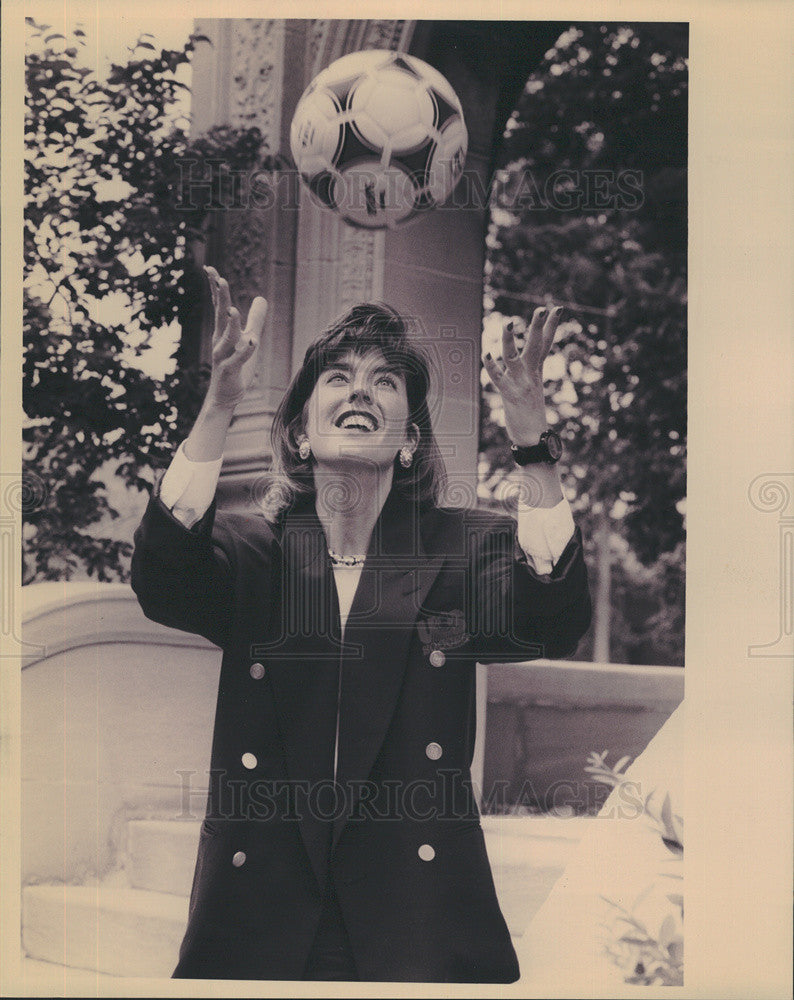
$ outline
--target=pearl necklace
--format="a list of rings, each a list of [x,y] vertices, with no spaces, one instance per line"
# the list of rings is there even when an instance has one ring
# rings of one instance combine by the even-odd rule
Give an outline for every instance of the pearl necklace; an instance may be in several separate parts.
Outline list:
[[[328,554],[333,564],[350,567],[363,565],[366,558],[364,555],[358,556],[344,556],[337,553],[329,547],[328,550]]]

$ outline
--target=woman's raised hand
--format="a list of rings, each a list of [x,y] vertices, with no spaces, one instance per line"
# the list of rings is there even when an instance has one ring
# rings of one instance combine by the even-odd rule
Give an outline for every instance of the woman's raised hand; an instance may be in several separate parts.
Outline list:
[[[206,405],[220,409],[233,410],[242,399],[252,383],[255,372],[255,356],[262,334],[267,313],[267,301],[261,297],[256,297],[251,304],[246,325],[243,330],[240,313],[231,303],[228,283],[213,267],[205,266],[214,308],[214,327],[212,343],[212,370],[207,394]]]
[[[504,403],[506,430],[512,442],[520,446],[537,444],[540,436],[547,428],[543,382],[543,365],[552,345],[563,311],[563,306],[549,310],[542,307],[535,310],[528,330],[524,347],[519,351],[515,342],[512,321],[503,325],[501,362],[486,353],[483,363],[494,386],[501,395]]]
[[[222,457],[227,434],[236,405],[242,400],[253,380],[255,369],[255,356],[264,326],[267,310],[266,300],[258,296],[251,304],[245,329],[241,328],[241,319],[238,310],[231,305],[228,283],[211,267],[205,267],[210,286],[215,315],[212,348],[212,369],[206,397],[192,429],[185,443],[185,455],[190,461],[201,462],[216,461]]]

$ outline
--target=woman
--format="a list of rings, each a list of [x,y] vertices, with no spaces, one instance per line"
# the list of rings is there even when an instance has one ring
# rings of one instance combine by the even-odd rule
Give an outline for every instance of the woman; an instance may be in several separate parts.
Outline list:
[[[474,663],[570,654],[590,621],[590,603],[580,541],[561,493],[551,448],[537,443],[546,426],[541,372],[561,311],[536,310],[522,353],[505,326],[502,363],[486,356],[485,366],[504,400],[508,431],[519,451],[526,493],[517,525],[510,517],[439,507],[444,472],[428,414],[428,363],[398,314],[382,306],[358,305],[311,346],[274,419],[272,435],[276,477],[263,516],[216,513],[213,498],[228,425],[253,376],[253,359],[265,320],[265,300],[253,301],[245,331],[224,280],[208,268],[215,309],[213,367],[207,397],[193,429],[149,503],[136,537],[131,579],[145,614],[161,623],[201,634],[223,649],[207,815],[202,827],[187,929],[174,976],[192,978],[474,982],[512,982],[519,968],[496,897],[470,778],[475,726]]]

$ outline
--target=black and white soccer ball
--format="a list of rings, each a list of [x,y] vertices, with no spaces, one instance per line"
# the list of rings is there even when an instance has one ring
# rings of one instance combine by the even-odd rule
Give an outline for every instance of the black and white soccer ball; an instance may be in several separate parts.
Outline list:
[[[291,126],[290,147],[299,174],[319,202],[338,213],[351,225],[373,229],[392,228],[446,201],[463,172],[469,139],[460,102],[445,76],[422,60],[408,54],[384,50],[363,50],[338,59],[316,76],[299,100]]]

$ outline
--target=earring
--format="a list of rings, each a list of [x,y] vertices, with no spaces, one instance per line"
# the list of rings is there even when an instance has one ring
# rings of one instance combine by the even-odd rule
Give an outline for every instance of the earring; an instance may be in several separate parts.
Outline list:
[[[406,469],[410,468],[413,460],[413,453],[409,447],[405,446],[399,451],[399,460],[402,467]]]
[[[298,453],[301,460],[307,461],[311,454],[311,447],[308,439],[305,437],[301,439],[299,444]]]

